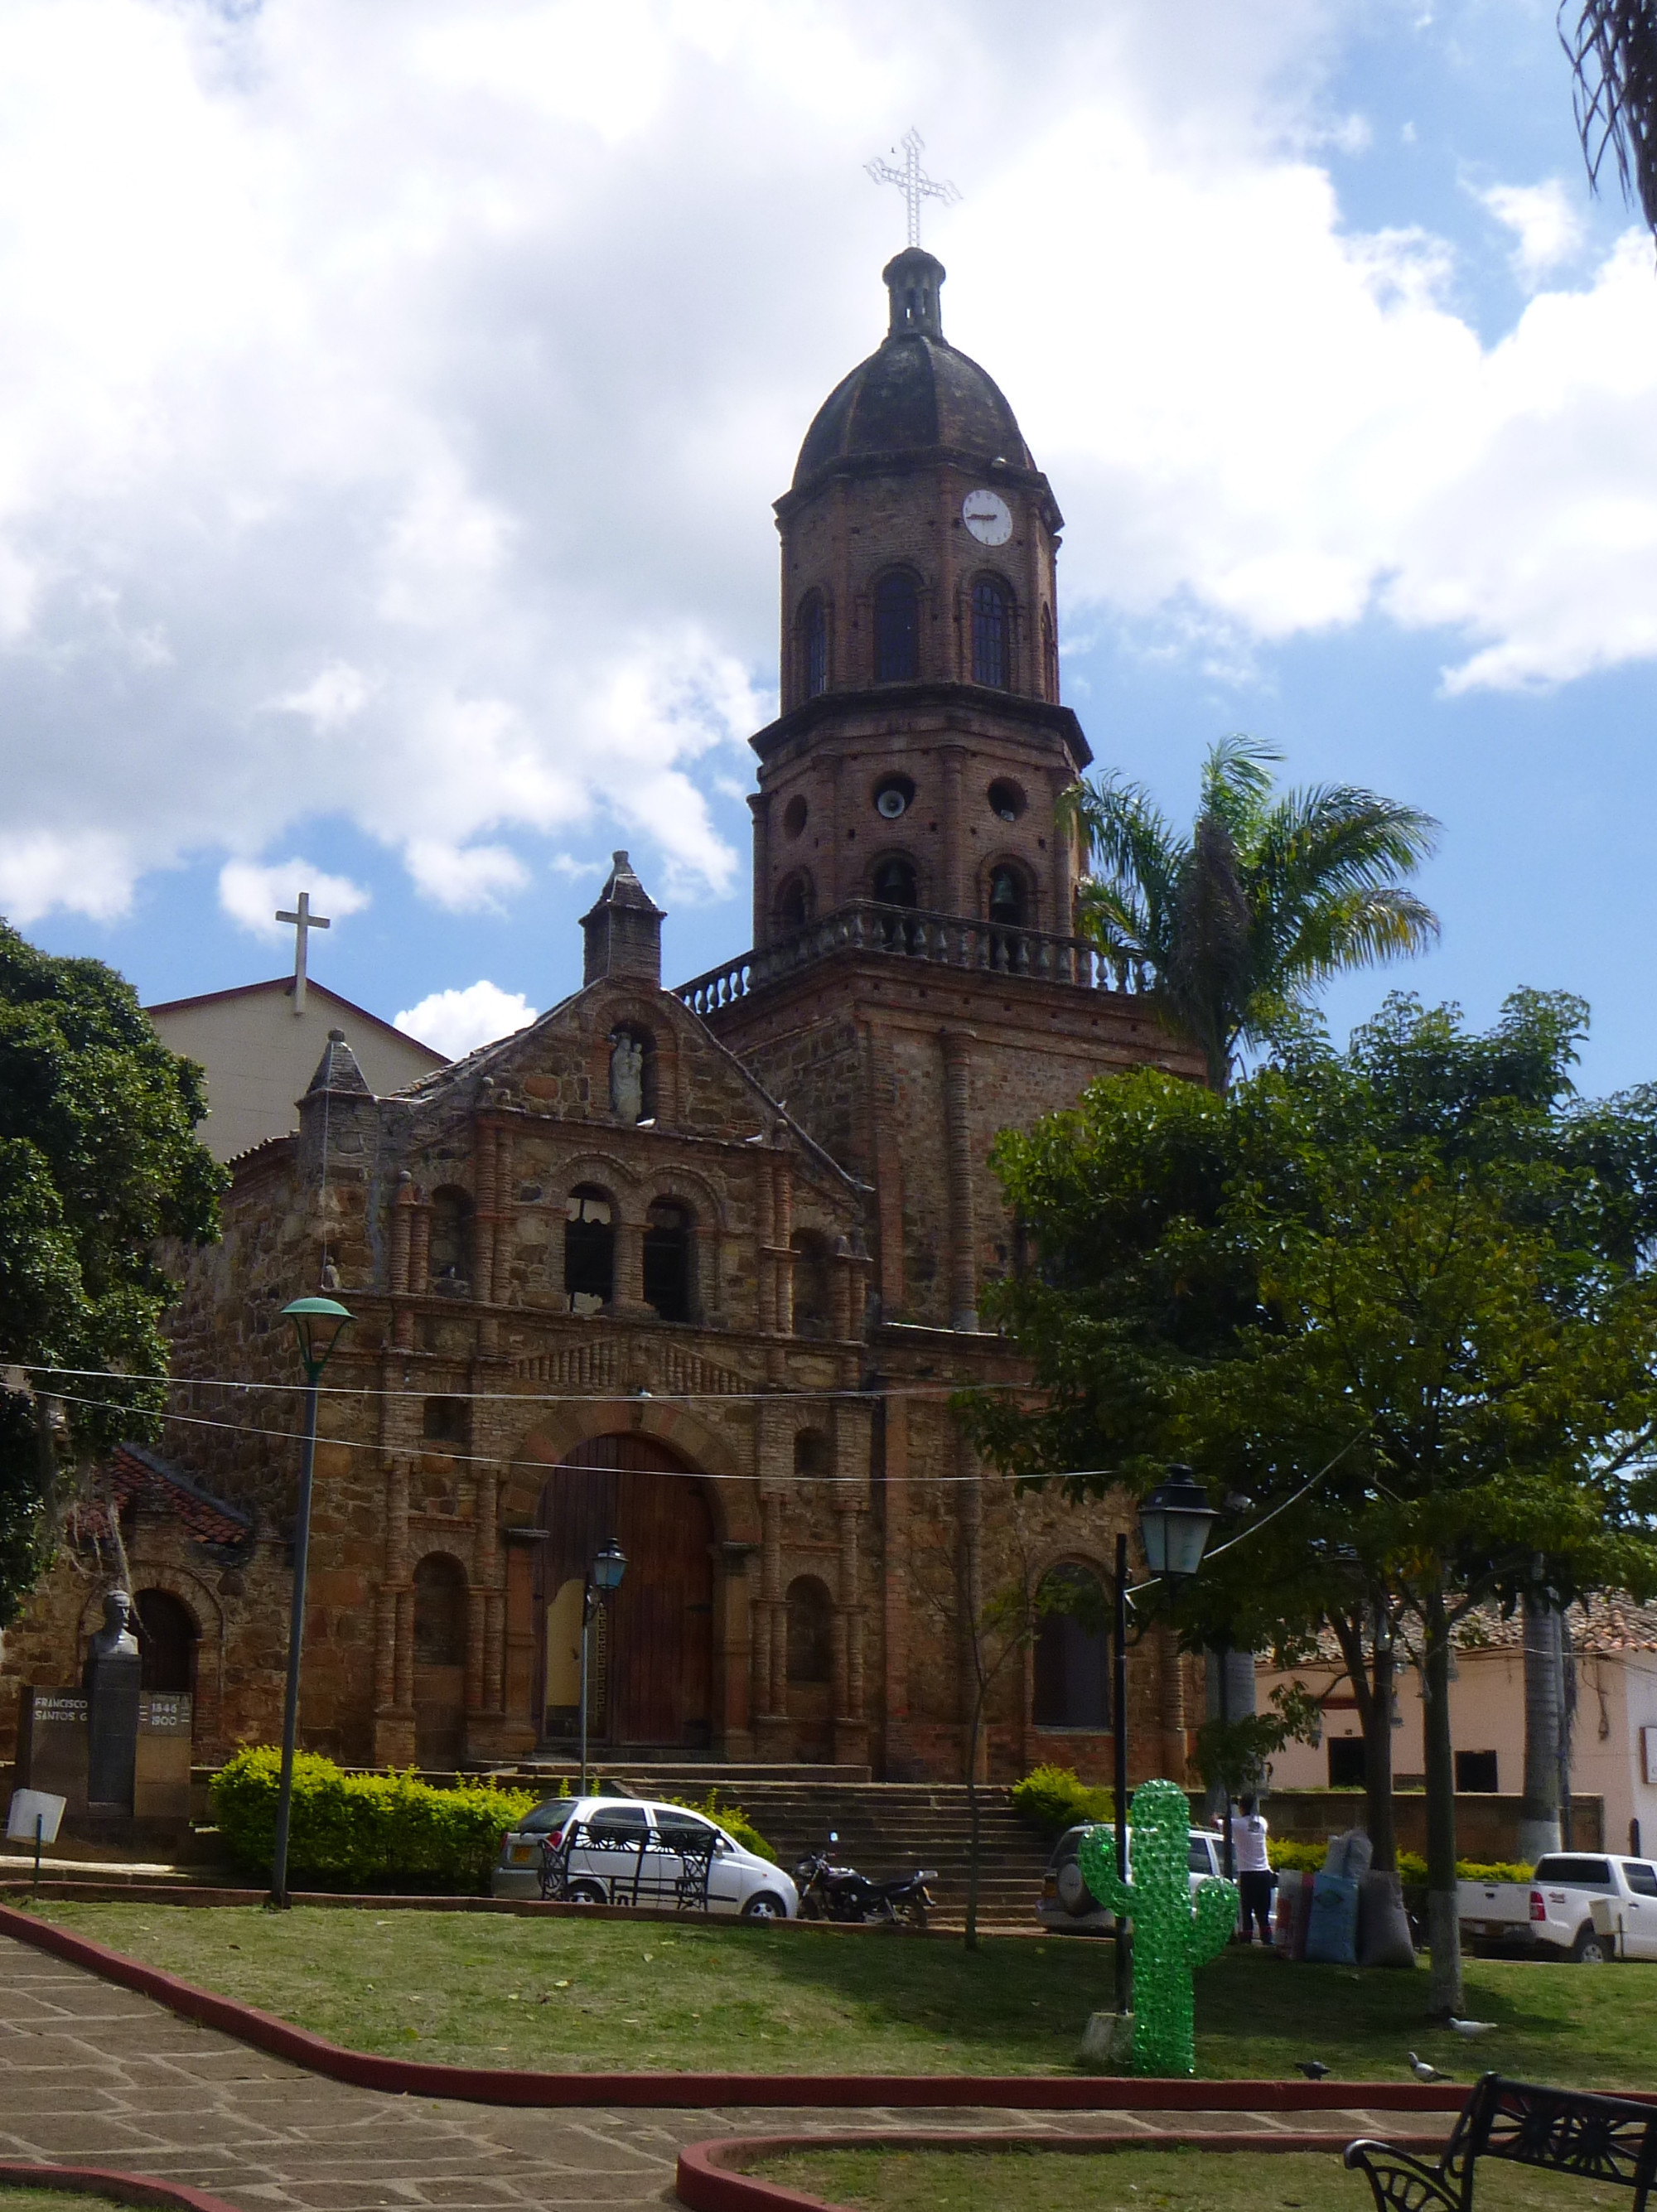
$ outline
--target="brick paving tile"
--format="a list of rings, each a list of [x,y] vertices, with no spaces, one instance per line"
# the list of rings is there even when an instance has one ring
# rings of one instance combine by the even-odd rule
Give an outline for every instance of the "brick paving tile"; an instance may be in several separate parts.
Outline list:
[[[1179,2130],[1306,2127],[1350,2135],[1397,2129],[1399,2116],[1329,2112],[1314,2115],[1083,2113],[943,2108],[615,2110],[501,2108],[361,2090],[294,2068],[23,1946],[0,1937],[0,2154],[47,2162],[106,2164],[211,2191],[252,2212],[495,2212],[556,2203],[565,2212],[608,2212],[671,2202],[675,2157],[683,2143],[713,2136],[1018,2128],[1118,2139]]]

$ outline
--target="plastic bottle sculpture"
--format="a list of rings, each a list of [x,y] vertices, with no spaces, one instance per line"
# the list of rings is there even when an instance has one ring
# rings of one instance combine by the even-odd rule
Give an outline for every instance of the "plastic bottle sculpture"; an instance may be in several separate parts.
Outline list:
[[[1210,1876],[1199,1883],[1193,1897],[1188,1881],[1189,1804],[1184,1791],[1170,1781],[1157,1779],[1141,1784],[1130,1803],[1132,1882],[1122,1884],[1115,1873],[1114,1829],[1105,1825],[1094,1826],[1081,1840],[1080,1864],[1089,1887],[1101,1902],[1132,1919],[1135,1992],[1133,2069],[1139,2075],[1192,2075],[1195,2070],[1193,1976],[1195,1968],[1217,1954],[1231,1937],[1238,1909],[1238,1889],[1234,1882]]]

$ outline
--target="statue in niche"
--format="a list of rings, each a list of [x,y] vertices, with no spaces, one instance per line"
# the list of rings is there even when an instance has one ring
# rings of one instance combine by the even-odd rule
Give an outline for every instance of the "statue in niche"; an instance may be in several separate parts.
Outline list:
[[[640,1041],[627,1030],[619,1030],[613,1036],[610,1076],[612,1109],[618,1121],[634,1126],[644,1117],[644,1047]]]

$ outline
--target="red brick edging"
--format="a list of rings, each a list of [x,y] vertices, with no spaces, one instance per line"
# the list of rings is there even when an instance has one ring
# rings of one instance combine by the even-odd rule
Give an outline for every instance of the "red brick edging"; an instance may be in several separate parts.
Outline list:
[[[353,2051],[228,1996],[214,1993],[29,1914],[0,1905],[0,1936],[9,1936],[155,2000],[176,2013],[318,2074],[367,2089],[509,2106],[754,2107],[992,2107],[1031,2110],[1306,2111],[1337,2109],[1457,2111],[1468,2092],[1458,2085],[1161,2079],[1083,2076],[800,2075],[724,2073],[562,2073],[458,2066]]]
[[[0,2160],[0,2185],[87,2194],[110,2198],[125,2204],[167,2208],[169,2212],[236,2212],[224,2199],[185,2185],[165,2183],[124,2172],[90,2167]]]
[[[1153,2136],[1062,2136],[1033,2130],[867,2130],[853,2133],[719,2138],[687,2146],[678,2154],[675,2187],[679,2200],[693,2212],[841,2212],[832,2202],[789,2189],[744,2170],[748,2161],[793,2153],[850,2149],[1039,2150],[1079,2154],[1108,2154],[1120,2151],[1195,2148],[1211,2153],[1338,2153],[1350,2138],[1345,2133],[1217,2132],[1171,2131]],[[1401,2134],[1389,2139],[1395,2148],[1429,2156],[1442,2149],[1444,2136]]]

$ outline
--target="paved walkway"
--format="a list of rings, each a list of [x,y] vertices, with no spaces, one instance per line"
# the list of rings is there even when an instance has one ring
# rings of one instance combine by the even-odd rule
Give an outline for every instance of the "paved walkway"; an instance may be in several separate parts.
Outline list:
[[[1156,2116],[943,2109],[525,2111],[383,2094],[348,2087],[273,2059],[16,1941],[0,1937],[0,2158],[102,2166],[204,2188],[249,2209],[296,2207],[296,2212],[373,2212],[380,2207],[495,2208],[557,2203],[562,2211],[671,2202],[675,2158],[681,2144],[719,2135],[836,2133],[853,2129],[1027,2127],[1056,2133],[1155,2136]],[[1168,2114],[1179,2129],[1386,2132],[1405,2118],[1329,2112],[1314,2115]],[[1433,2125],[1441,2116],[1409,2116],[1408,2126]]]

